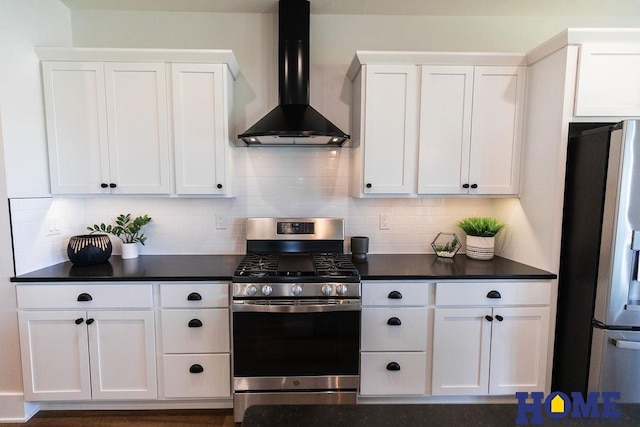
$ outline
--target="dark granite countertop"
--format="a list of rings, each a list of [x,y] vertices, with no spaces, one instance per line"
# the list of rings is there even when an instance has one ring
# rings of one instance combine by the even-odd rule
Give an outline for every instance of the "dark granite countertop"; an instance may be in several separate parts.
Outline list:
[[[448,427],[457,426],[492,427],[515,427],[518,414],[517,405],[513,404],[362,404],[355,405],[258,405],[249,407],[245,413],[242,427],[300,427],[367,427],[388,426],[409,427],[419,426]],[[560,419],[551,418],[542,410],[544,421],[542,425],[551,425],[574,426],[593,425],[638,426],[640,421],[640,404],[619,404],[615,406],[620,410],[620,418],[573,418],[569,415]]]
[[[555,274],[504,258],[497,256],[490,260],[485,261],[471,259],[460,253],[451,259],[438,257],[434,254],[369,254],[365,261],[353,260],[363,280],[400,280],[407,279],[411,280],[422,279],[436,280],[441,279],[553,279],[557,277]]]
[[[230,280],[243,255],[143,255],[133,259],[122,259],[118,256],[111,256],[108,262],[92,266],[80,267],[75,266],[70,262],[65,262],[24,274],[11,279],[16,282],[35,282],[50,281],[54,282],[67,281],[179,281]]]
[[[117,256],[112,256],[107,263],[85,267],[76,267],[69,261],[20,275],[11,279],[15,282],[108,281],[181,281],[230,280],[243,255],[142,255],[135,259],[124,260]],[[353,260],[363,280],[403,280],[486,279],[514,280],[523,279],[553,279],[557,275],[530,266],[499,257],[486,261],[469,260],[465,255],[457,255],[452,259],[443,259],[431,254],[369,254],[367,260]]]

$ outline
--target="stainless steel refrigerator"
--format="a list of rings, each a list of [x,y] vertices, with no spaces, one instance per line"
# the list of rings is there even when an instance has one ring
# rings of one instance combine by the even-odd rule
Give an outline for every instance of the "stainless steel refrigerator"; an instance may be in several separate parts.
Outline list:
[[[561,252],[552,390],[565,392],[612,391],[621,392],[621,402],[640,402],[640,291],[639,272],[640,236],[640,120],[630,120],[611,125],[593,124],[573,124],[570,129],[567,157]]]

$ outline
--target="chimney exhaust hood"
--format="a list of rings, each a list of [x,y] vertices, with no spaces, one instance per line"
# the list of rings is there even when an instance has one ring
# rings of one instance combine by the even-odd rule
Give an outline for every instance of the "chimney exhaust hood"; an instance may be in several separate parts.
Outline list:
[[[238,145],[247,146],[341,146],[351,137],[333,124],[309,104],[309,49],[310,3],[306,0],[279,0],[279,105],[239,136]]]

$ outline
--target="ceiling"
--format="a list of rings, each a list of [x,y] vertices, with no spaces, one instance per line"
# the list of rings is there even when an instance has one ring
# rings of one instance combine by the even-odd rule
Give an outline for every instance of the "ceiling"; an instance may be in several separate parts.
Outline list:
[[[311,0],[311,14],[400,15],[469,16],[588,16],[597,17],[620,16],[640,16],[639,0],[394,0]],[[61,0],[70,10],[112,10],[190,12],[227,13],[275,13],[277,9],[277,0]]]

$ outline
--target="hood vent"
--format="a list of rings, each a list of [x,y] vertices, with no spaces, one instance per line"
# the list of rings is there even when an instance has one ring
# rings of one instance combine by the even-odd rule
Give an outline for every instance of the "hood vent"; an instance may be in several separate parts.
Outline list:
[[[310,4],[305,0],[279,0],[279,105],[246,131],[238,136],[240,145],[245,146],[342,146],[350,137],[333,124],[309,104],[309,48]]]

